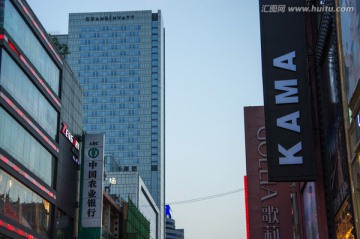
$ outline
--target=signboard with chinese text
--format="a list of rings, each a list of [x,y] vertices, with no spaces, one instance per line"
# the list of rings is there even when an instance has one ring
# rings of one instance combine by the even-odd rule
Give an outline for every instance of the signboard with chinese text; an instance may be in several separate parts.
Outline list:
[[[84,144],[84,159],[82,168],[83,172],[82,189],[82,201],[81,224],[82,228],[95,228],[93,227],[101,228],[102,224],[102,215],[103,193],[103,182],[104,174],[103,170],[104,158],[104,134],[86,134]]]
[[[290,196],[290,183],[276,183],[268,181],[268,173],[267,160],[266,143],[264,115],[264,107],[244,107],[245,128],[246,158],[247,186],[245,185],[247,197],[247,213],[248,239],[256,239],[260,238],[269,239],[292,238],[293,233],[292,216],[292,210]]]

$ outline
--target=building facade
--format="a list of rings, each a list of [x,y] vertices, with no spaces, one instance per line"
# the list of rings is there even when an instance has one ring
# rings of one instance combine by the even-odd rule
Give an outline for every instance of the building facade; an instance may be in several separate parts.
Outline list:
[[[107,172],[107,178],[105,184],[108,185],[110,195],[116,197],[119,202],[131,200],[145,218],[149,221],[150,225],[150,238],[155,239],[160,238],[161,228],[161,215],[160,211],[155,202],[152,198],[151,194],[142,180],[138,172]]]
[[[172,218],[171,209],[170,205],[165,205],[166,221],[166,233],[165,238],[168,239],[184,239],[184,229],[176,229],[175,220]]]
[[[60,35],[58,40],[68,44],[70,53],[67,59],[79,80],[84,90],[84,128],[86,132],[91,133],[105,132],[106,137],[106,155],[112,156],[120,165],[123,171],[137,171],[140,175],[159,208],[164,205],[165,197],[165,80],[164,26],[163,26],[161,12],[153,13],[149,11],[135,11],[129,12],[74,13],[69,15],[69,35]]]
[[[184,229],[176,229],[175,220],[171,218],[167,217],[166,220],[166,239],[184,239]]]
[[[76,233],[77,210],[76,206],[78,191],[77,185],[79,158],[79,145],[76,139],[82,132],[82,91],[80,85],[66,63],[58,52],[39,21],[26,2],[21,0],[0,0],[0,44],[1,48],[0,63],[0,209],[0,234],[2,238],[73,238]]]
[[[274,60],[272,70],[276,73],[276,67],[287,70],[284,78],[280,78],[275,74],[268,75],[275,80],[275,89],[279,91],[273,96],[278,106],[289,103],[298,103],[297,97],[303,97],[312,102],[309,106],[303,105],[311,114],[304,120],[311,120],[313,127],[306,135],[313,137],[314,152],[310,156],[316,166],[315,177],[300,179],[298,200],[301,227],[300,234],[301,238],[359,238],[359,195],[358,191],[359,159],[359,140],[358,119],[360,92],[358,84],[360,74],[358,65],[359,61],[358,47],[360,43],[359,28],[359,15],[360,3],[356,1],[331,0],[325,1],[299,1],[290,2],[283,5],[285,12],[303,18],[296,25],[296,29],[302,29],[297,41],[305,45],[305,57],[298,58],[298,51],[296,51],[296,59],[291,57]],[[301,96],[298,84],[303,78],[292,77],[296,82],[289,81],[291,72],[296,72],[296,66],[305,64],[309,82],[306,86],[309,96]],[[303,131],[301,124],[302,119],[300,115],[293,118],[278,118],[276,127],[286,128],[290,131]],[[290,6],[302,7],[316,10],[293,13],[288,11]],[[261,14],[270,16],[265,0],[260,8]],[[262,48],[271,49],[269,42],[277,44],[271,36],[264,43]],[[298,158],[302,155],[296,150],[291,153],[292,157],[288,153],[285,158]],[[276,31],[288,27],[284,25],[271,29]],[[283,22],[289,21],[285,14],[281,17]],[[283,1],[276,1],[271,4],[283,4]],[[282,35],[283,39],[291,43],[287,37]],[[296,178],[289,177],[288,181],[295,181]],[[285,49],[283,45],[276,45],[279,47]],[[264,86],[264,91],[268,90]]]

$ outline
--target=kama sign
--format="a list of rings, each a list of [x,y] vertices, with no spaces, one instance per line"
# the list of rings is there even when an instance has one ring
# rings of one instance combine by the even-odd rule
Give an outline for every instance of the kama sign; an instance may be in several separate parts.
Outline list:
[[[261,35],[262,55],[263,83],[266,129],[269,175],[269,181],[307,181],[315,179],[315,161],[314,157],[312,124],[310,100],[310,92],[307,68],[305,22],[305,16],[303,12],[288,12],[289,7],[298,7],[305,6],[305,1],[301,0],[260,0],[260,13]],[[264,11],[268,5],[275,6],[283,6],[284,12]]]

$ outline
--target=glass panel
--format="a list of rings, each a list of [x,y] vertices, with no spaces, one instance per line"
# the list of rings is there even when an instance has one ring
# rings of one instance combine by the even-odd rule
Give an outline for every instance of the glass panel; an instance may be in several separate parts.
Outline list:
[[[30,115],[38,122],[53,139],[55,139],[57,132],[57,121],[58,115],[56,111],[41,93],[37,89],[31,82],[18,66],[3,49],[2,54],[1,75],[0,82],[1,84]]]
[[[50,229],[50,223],[52,207],[50,203],[42,198],[32,191],[27,188],[22,184],[18,181],[0,169],[0,214],[5,216],[40,234],[48,237]]]
[[[5,0],[5,8],[4,27],[5,29],[15,41],[21,49],[40,73],[56,94],[59,94],[59,83],[60,71],[30,29],[9,0]]]
[[[0,147],[3,149],[27,168],[30,170],[50,186],[52,186],[53,180],[54,171],[55,159],[50,153],[7,113],[0,107],[0,132],[2,132],[0,135]],[[2,189],[0,187],[0,192]]]

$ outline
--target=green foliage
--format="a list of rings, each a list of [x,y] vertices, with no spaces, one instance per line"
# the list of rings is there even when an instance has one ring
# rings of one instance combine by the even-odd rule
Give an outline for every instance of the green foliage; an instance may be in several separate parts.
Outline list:
[[[55,46],[59,52],[62,56],[62,57],[66,58],[67,55],[70,54],[69,49],[67,44],[62,44],[60,43],[58,38],[56,36],[52,35],[49,36],[52,38],[52,39]]]

